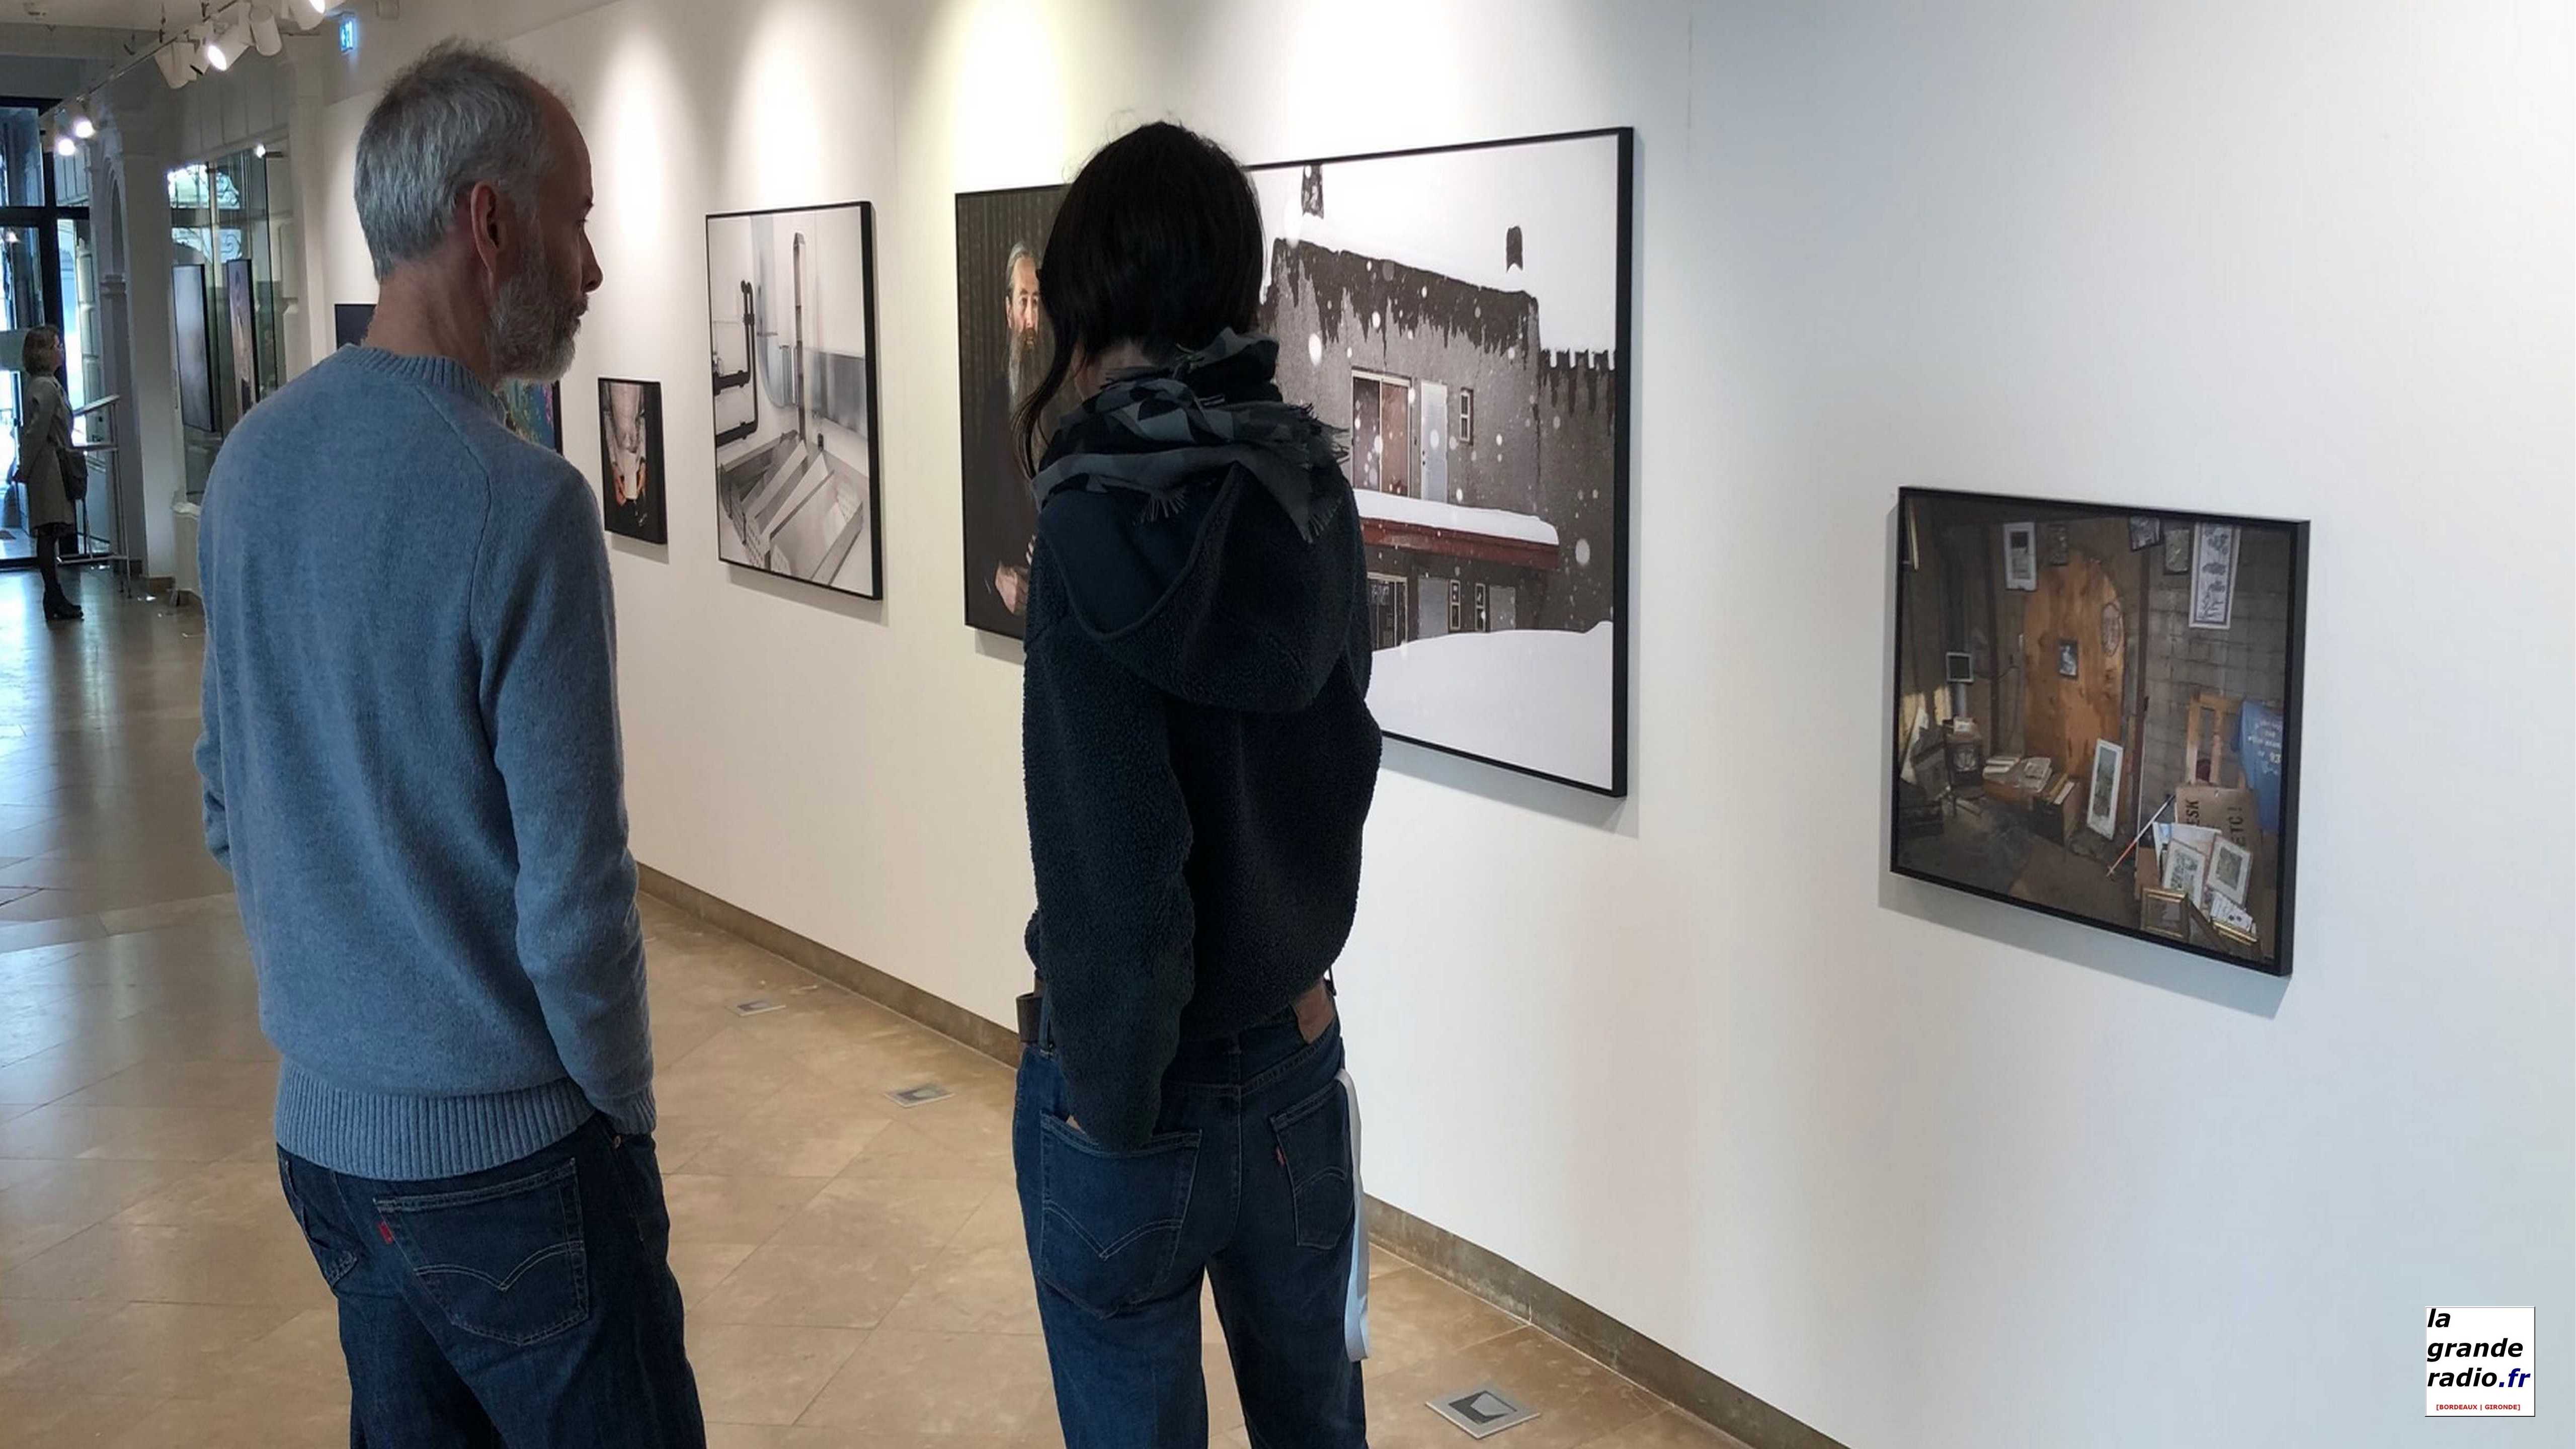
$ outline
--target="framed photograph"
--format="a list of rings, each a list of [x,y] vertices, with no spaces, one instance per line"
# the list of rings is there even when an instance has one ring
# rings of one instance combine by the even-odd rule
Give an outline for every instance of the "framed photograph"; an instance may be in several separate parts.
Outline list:
[[[2120,814],[2120,788],[2125,757],[2123,746],[2104,738],[2094,742],[2087,808],[2087,828],[2107,838],[2117,834]]]
[[[1036,525],[1027,455],[1044,448],[1045,439],[1018,436],[1016,409],[1050,365],[1054,341],[1041,305],[1038,269],[1063,186],[1044,186],[957,195],[956,203],[959,382],[966,623],[979,630],[1018,638],[1023,632]],[[1049,430],[1070,404],[1069,396],[1055,403],[1040,429]]]
[[[1627,792],[1627,655],[1632,133],[1623,129],[1465,146],[1250,166],[1269,246],[1257,327],[1279,341],[1278,388],[1346,434],[1367,570],[1375,659],[1369,706],[1390,736],[1616,797]]]
[[[2128,519],[2128,531],[2129,545],[2132,551],[2141,551],[2158,546],[2163,537],[2163,528],[2161,518],[2151,515],[2133,516]]]
[[[211,434],[220,428],[212,379],[206,267],[191,263],[172,267],[172,291],[176,346],[176,364],[181,416],[186,428]]]
[[[2043,561],[2050,566],[2064,566],[2069,562],[2070,554],[2069,534],[2067,524],[2053,522],[2043,525],[2041,532]]]
[[[559,382],[533,382],[513,379],[504,381],[498,390],[507,425],[514,434],[558,454],[563,452],[561,387]]]
[[[238,423],[259,401],[259,382],[255,284],[249,259],[236,259],[225,263],[224,272],[232,377],[232,421]]]
[[[610,533],[656,544],[667,543],[666,481],[660,383],[651,381],[603,378],[598,382],[604,527]]]
[[[872,205],[865,201],[832,206],[712,215],[705,220],[719,557],[730,564],[872,599],[882,597]]]
[[[2141,928],[2151,934],[2175,940],[2188,939],[2189,923],[2185,898],[2181,893],[2150,887],[2141,891]]]
[[[374,304],[344,304],[334,304],[333,311],[335,349],[364,345],[375,308]]]
[[[2189,625],[2196,629],[2224,630],[2230,627],[2235,589],[2237,529],[2228,523],[2197,523],[2193,530],[2193,582],[2191,591]]]
[[[2166,530],[2162,541],[2164,573],[2174,575],[2189,574],[2192,568],[2193,539],[2191,529],[2186,527]]]
[[[2035,522],[2006,523],[2003,528],[2004,546],[2003,587],[2009,590],[2034,591],[2038,588],[2038,566]]]
[[[2165,890],[2177,893],[2187,902],[2196,904],[2201,898],[2206,875],[2208,857],[2199,849],[2177,840],[2168,845],[2162,853],[2160,886]]]
[[[1945,654],[1945,682],[1953,684],[1965,684],[1974,682],[1973,657],[1970,653],[1955,651]]]
[[[2057,668],[2060,676],[2066,678],[2077,678],[2080,673],[2080,655],[2078,643],[2072,639],[2061,639],[2058,644]]]
[[[2253,861],[2252,853],[2244,847],[2221,837],[2212,846],[2209,874],[2209,883],[2212,894],[2240,906],[2244,903],[2251,884]]]
[[[2042,800],[2066,789],[2067,840],[2010,809],[1923,810],[1927,790],[1901,773],[1902,728],[1888,728],[1889,819],[1911,823],[1887,836],[1888,866],[1898,874],[2273,974],[2288,975],[2294,965],[2308,528],[2302,522],[1908,488],[1898,502],[1915,523],[1915,559],[1887,558],[1895,605],[1891,727],[1929,717],[1939,730],[1976,729],[1986,752],[2013,764],[1982,783],[2020,785],[2030,760],[2056,762],[2039,791]],[[2228,746],[2250,760],[2232,791],[2224,836],[2166,806],[2195,789],[2189,746],[2195,681],[2221,678],[2242,706]],[[2186,631],[2199,578],[2189,561],[2209,526],[2226,530],[2228,631]],[[2218,931],[2208,901],[2222,901],[2263,922],[2257,947]],[[2133,567],[2116,543],[2138,518],[2156,518],[2162,531]],[[2140,892],[2193,889],[2179,935]],[[1993,653],[1977,662],[1978,691],[1963,691],[1949,680],[1949,655],[1982,647]],[[2162,858],[2178,848],[2197,852],[2197,877],[2167,886]],[[2069,563],[2041,565],[2047,523],[2069,527]],[[2170,574],[2151,561],[2180,543],[2186,567]],[[2153,822],[2161,848],[2126,849]],[[1979,716],[1969,719],[1964,694],[1974,692]]]

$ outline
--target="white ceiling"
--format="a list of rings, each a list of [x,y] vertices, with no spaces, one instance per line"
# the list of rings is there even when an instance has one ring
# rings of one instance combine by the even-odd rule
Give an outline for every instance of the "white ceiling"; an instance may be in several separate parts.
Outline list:
[[[152,30],[167,28],[177,30],[195,23],[204,11],[198,0],[0,0],[0,23],[8,23]]]

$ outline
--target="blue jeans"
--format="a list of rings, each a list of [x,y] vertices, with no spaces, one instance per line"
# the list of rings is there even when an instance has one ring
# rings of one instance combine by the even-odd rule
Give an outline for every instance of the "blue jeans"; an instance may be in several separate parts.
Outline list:
[[[1290,1016],[1234,1036],[1185,1044],[1165,1078],[1157,1133],[1140,1151],[1110,1152],[1066,1121],[1062,1073],[1044,1041],[1024,1051],[1013,1131],[1017,1179],[1066,1449],[1202,1449],[1209,1434],[1201,1346],[1201,1279],[1211,1280],[1252,1442],[1259,1449],[1366,1449],[1361,1370],[1346,1354],[1344,1314],[1357,1227],[1339,1023],[1308,1044]]]
[[[705,1438],[694,1379],[684,1353],[681,1295],[667,1264],[669,1225],[652,1140],[617,1136],[602,1116],[561,1141],[509,1165],[459,1177],[413,1182],[372,1181],[334,1172],[279,1150],[282,1189],[339,1304],[341,1336],[352,1390],[352,1449],[403,1449],[407,1446],[704,1446]]]

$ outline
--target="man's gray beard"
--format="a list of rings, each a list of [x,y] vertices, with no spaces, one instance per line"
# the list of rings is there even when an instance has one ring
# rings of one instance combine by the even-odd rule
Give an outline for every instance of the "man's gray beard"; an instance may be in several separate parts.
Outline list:
[[[1024,332],[1014,327],[1008,352],[1007,375],[1011,407],[1015,408],[1026,398],[1038,380],[1039,334],[1034,330]]]
[[[535,254],[502,285],[487,326],[487,345],[495,373],[501,378],[541,382],[559,380],[573,361],[583,299],[578,287],[565,284],[553,272],[542,254]]]

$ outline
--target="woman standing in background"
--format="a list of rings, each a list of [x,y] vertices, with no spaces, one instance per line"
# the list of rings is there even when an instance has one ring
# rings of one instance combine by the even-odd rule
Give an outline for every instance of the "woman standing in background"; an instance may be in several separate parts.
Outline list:
[[[63,589],[59,557],[76,524],[72,485],[86,486],[85,473],[75,480],[70,470],[87,468],[85,460],[73,447],[69,404],[58,375],[63,363],[60,336],[53,328],[34,328],[27,333],[22,350],[23,409],[18,438],[19,473],[27,488],[29,519],[44,587],[44,613],[48,622],[80,620],[85,614]]]

